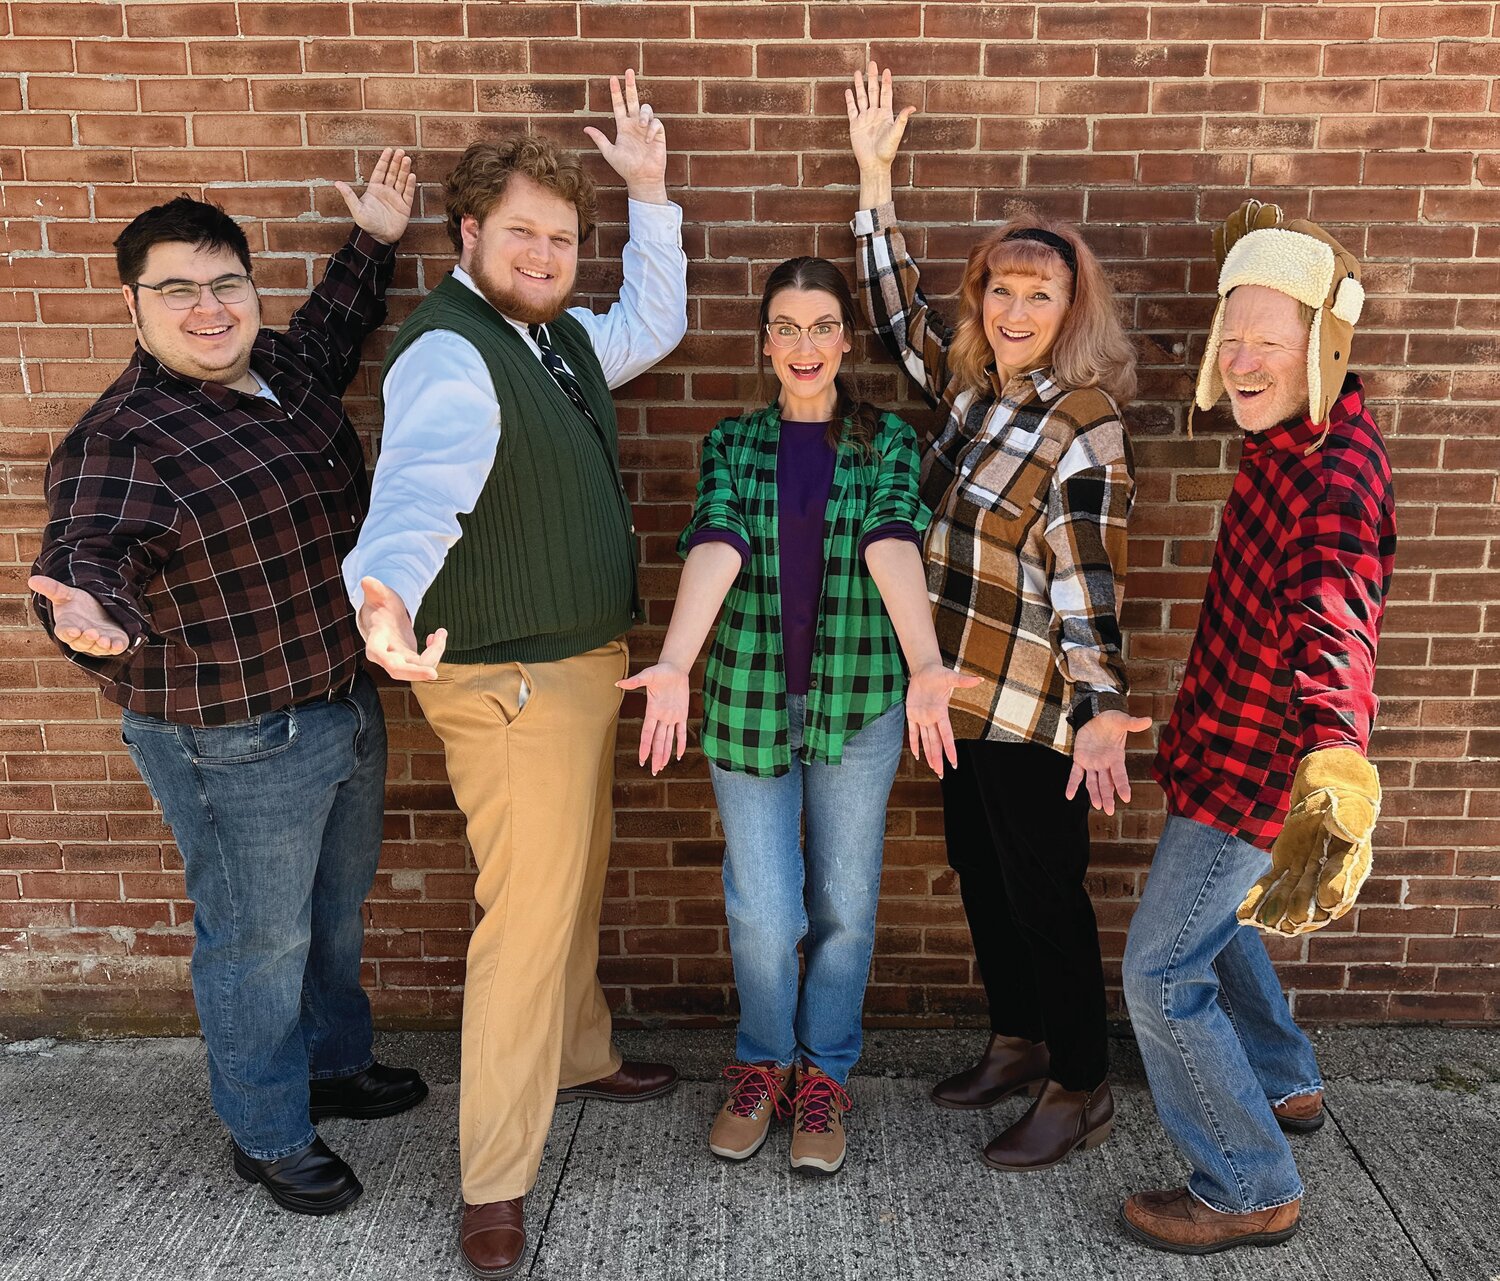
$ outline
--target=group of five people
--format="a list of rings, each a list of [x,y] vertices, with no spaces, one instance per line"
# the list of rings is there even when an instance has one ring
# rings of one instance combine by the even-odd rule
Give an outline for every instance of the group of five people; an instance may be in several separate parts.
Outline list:
[[[767,402],[708,432],[674,608],[657,662],[631,676],[626,636],[640,616],[634,533],[610,392],[667,356],[688,328],[680,209],[667,198],[665,132],[628,74],[612,87],[617,136],[587,130],[630,196],[621,296],[604,314],[568,305],[597,199],[577,158],[529,134],[470,147],[445,182],[447,229],[459,259],[400,328],[381,369],[384,433],[372,484],[340,400],[376,327],[417,184],[403,153],[384,153],[362,195],[339,183],[357,228],[284,334],[262,328],[245,232],[214,206],[182,198],[142,213],[116,241],[121,287],[139,341],[132,362],[59,446],[48,473],[49,522],[31,583],[43,624],[122,709],[122,736],[181,849],[194,915],[193,981],[216,1110],[232,1134],[234,1168],[290,1210],[327,1214],[359,1196],[359,1179],[316,1135],[323,1116],[391,1116],[426,1097],[419,1074],[374,1061],[369,1004],[359,986],[360,914],[380,853],[386,745],[380,704],[360,654],[411,688],[438,736],[478,869],[464,999],[460,1104],[461,1254],[477,1276],[507,1276],[525,1257],[525,1206],[557,1101],[648,1101],[676,1087],[671,1066],[622,1060],[596,970],[622,692],[646,692],[638,759],[657,773],[686,750],[691,671],[711,629],[700,735],[725,836],[724,896],[740,1015],[728,1096],[708,1135],[712,1152],[734,1162],[758,1152],[776,1116],[791,1115],[794,1168],[839,1170],[874,937],[887,801],[904,743],[940,777],[946,837],[988,1002],[992,1034],[981,1060],[934,1087],[936,1104],[981,1109],[1022,1091],[1033,1101],[982,1153],[996,1169],[1043,1170],[1110,1135],[1105,988],[1087,875],[1089,810],[1130,801],[1125,742],[1152,722],[1130,714],[1120,618],[1135,471],[1121,409],[1135,392],[1134,356],[1104,270],[1076,229],[1026,216],[984,233],[969,253],[952,326],[927,302],[892,201],[891,171],[908,117],[873,64],[847,92],[850,138],[861,181],[853,244],[860,296],[873,331],[947,423],[926,445],[902,418],[864,402],[846,365],[861,323],[839,267],[807,256],[766,276],[756,329]],[[1170,814],[1126,949],[1125,992],[1163,1124],[1193,1170],[1187,1187],[1128,1199],[1124,1226],[1148,1243],[1189,1253],[1283,1240],[1297,1228],[1302,1188],[1283,1132],[1320,1125],[1322,1080],[1252,924],[1295,934],[1347,912],[1367,870],[1379,785],[1366,758],[1375,644],[1394,550],[1389,465],[1347,354],[1361,299],[1356,262],[1322,229],[1251,201],[1220,231],[1220,297],[1196,395],[1206,409],[1226,391],[1245,440],[1183,685],[1156,759]]]

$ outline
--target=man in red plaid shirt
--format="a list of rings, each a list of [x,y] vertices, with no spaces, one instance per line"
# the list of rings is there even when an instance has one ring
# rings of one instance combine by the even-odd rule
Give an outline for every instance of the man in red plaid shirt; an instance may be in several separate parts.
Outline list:
[[[115,242],[123,298],[138,339],[132,360],[59,445],[47,470],[48,525],[30,583],[39,617],[66,657],[122,708],[122,737],[171,828],[183,860],[195,934],[191,979],[207,1049],[212,1103],[231,1134],[234,1170],[292,1212],[323,1215],[349,1206],[363,1191],[355,1173],[320,1140],[313,1125],[325,1116],[386,1117],[421,1102],[428,1090],[418,1073],[374,1062],[370,1005],[359,984],[363,905],[375,873],[382,833],[387,742],[378,694],[359,661],[362,644],[347,608],[339,563],[353,546],[369,498],[363,451],[339,398],[358,370],[362,342],[385,318],[384,298],[417,185],[403,152],[386,150],[362,195],[336,183],[357,226],[283,333],[264,328],[246,234],[222,208],[183,196],[139,214]]]
[[[1323,1124],[1322,1083],[1312,1048],[1293,1020],[1257,928],[1288,935],[1305,934],[1348,912],[1368,871],[1380,784],[1365,754],[1377,703],[1372,687],[1378,631],[1391,580],[1395,537],[1390,469],[1381,437],[1365,406],[1360,378],[1347,372],[1350,342],[1363,302],[1358,263],[1323,229],[1250,200],[1215,233],[1219,300],[1198,382],[1196,404],[1206,410],[1226,392],[1243,441],[1239,470],[1226,505],[1197,633],[1171,718],[1161,737],[1154,775],[1166,793],[1169,815],[1126,946],[1125,993],[1160,1119],[1192,1171],[1186,1187],[1131,1196],[1121,1210],[1130,1235],[1161,1249],[1192,1254],[1284,1240],[1297,1230],[1303,1189],[1284,1132],[1308,1132]]]

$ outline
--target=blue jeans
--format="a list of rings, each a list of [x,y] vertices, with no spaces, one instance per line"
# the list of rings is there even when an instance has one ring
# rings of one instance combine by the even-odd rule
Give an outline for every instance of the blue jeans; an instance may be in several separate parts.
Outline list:
[[[1303,1190],[1289,1146],[1272,1113],[1273,1104],[1324,1088],[1310,1042],[1295,1024],[1263,942],[1254,928],[1238,924],[1235,909],[1271,863],[1266,853],[1227,833],[1179,816],[1169,816],[1155,853],[1148,880],[1129,932],[1124,960],[1124,991],[1161,1124],[1192,1169],[1188,1189],[1211,1208],[1228,1213],[1253,1213],[1301,1198]]]
[[[299,1150],[317,1137],[309,1119],[309,1078],[335,1078],[362,1070],[373,1062],[370,1006],[358,980],[364,929],[360,909],[373,881],[381,846],[387,736],[376,689],[362,673],[346,698],[289,708],[223,727],[197,728],[124,712],[121,735],[177,840],[194,909],[193,990],[208,1052],[212,1103],[238,1145],[250,1157],[269,1161]]]
[[[762,778],[709,766],[726,840],[723,876],[731,952],[740,1005],[736,1055],[741,1062],[788,1065],[800,1056],[840,1083],[846,1082],[862,1048],[861,1017],[872,957],[887,802],[905,736],[904,704],[898,703],[846,741],[840,765],[804,764],[794,758],[789,773],[778,778]],[[788,697],[792,752],[801,746],[806,698]],[[805,978],[798,992],[798,944],[803,944]],[[806,813],[806,849],[802,849],[801,826]]]

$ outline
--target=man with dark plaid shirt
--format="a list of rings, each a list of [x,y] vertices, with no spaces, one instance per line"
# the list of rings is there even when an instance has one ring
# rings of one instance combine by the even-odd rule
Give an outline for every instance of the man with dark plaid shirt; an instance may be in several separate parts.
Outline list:
[[[182,197],[140,214],[115,241],[120,282],[139,345],[130,363],[57,448],[47,474],[49,521],[30,583],[39,617],[65,654],[123,707],[122,737],[177,840],[194,909],[193,988],[208,1050],[212,1102],[232,1135],[234,1169],[292,1212],[323,1215],[349,1206],[363,1190],[355,1174],[319,1140],[313,1123],[326,1116],[384,1117],[419,1103],[428,1090],[416,1072],[374,1062],[370,1006],[360,986],[361,906],[374,877],[382,833],[386,743],[379,699],[359,660],[362,643],[347,609],[340,568],[365,512],[368,488],[361,445],[338,398],[357,372],[362,342],[385,318],[384,295],[417,187],[408,159],[387,149],[362,196],[336,183],[358,227],[283,334],[263,329],[245,233],[219,207]]]

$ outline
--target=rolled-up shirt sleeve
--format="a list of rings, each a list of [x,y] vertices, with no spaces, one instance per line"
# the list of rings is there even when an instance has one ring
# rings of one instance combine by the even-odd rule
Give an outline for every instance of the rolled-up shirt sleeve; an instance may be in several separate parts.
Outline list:
[[[712,535],[735,546],[741,551],[742,561],[748,562],[750,554],[749,530],[728,464],[726,444],[721,424],[707,435],[702,444],[699,480],[693,514],[679,539],[678,553],[685,558],[691,548]]]

